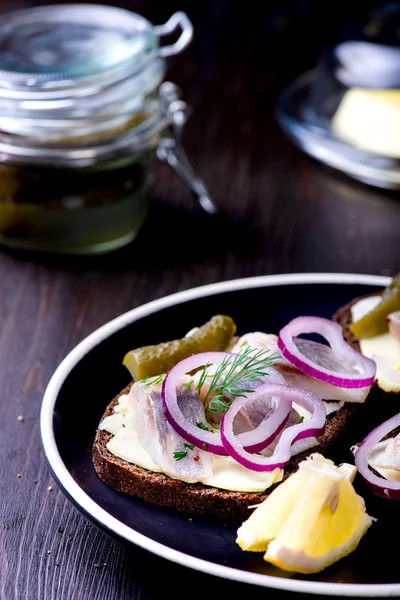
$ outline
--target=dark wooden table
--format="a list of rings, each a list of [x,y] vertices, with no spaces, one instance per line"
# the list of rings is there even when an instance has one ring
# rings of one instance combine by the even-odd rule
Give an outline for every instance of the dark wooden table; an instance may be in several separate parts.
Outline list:
[[[323,43],[331,36],[343,18],[356,10],[357,2],[347,2],[345,15],[335,3],[303,2],[229,2],[225,0],[180,1],[120,2],[157,23],[163,22],[177,9],[185,9],[195,25],[195,39],[189,50],[169,62],[169,78],[180,85],[194,111],[184,133],[184,144],[198,173],[204,178],[221,212],[211,220],[194,208],[188,191],[165,165],[158,165],[154,207],[137,240],[129,248],[93,259],[44,257],[0,250],[0,402],[2,411],[0,433],[0,594],[2,599],[117,599],[158,600],[168,593],[172,598],[225,597],[237,591],[249,598],[279,597],[283,594],[226,581],[183,568],[135,547],[127,547],[109,538],[79,513],[64,496],[50,476],[40,445],[39,412],[44,389],[57,365],[76,344],[103,323],[147,301],[198,285],[253,275],[295,272],[346,272],[393,275],[400,267],[400,199],[396,194],[365,187],[325,169],[298,151],[281,132],[274,117],[277,94],[285,83],[314,64]],[[28,1],[1,0],[1,11],[36,4]]]

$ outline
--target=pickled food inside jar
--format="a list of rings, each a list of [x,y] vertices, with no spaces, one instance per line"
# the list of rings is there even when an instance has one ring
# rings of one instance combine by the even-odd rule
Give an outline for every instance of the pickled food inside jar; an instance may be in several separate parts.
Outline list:
[[[0,165],[0,242],[8,246],[40,251],[84,253],[115,247],[128,236],[134,237],[144,221],[150,206],[148,194],[149,182],[148,158],[125,164],[106,164],[90,169],[80,169]]]

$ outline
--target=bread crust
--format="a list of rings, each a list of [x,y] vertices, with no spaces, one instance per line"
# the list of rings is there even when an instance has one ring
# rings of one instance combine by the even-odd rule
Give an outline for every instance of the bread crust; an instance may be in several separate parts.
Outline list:
[[[219,489],[199,483],[189,483],[174,479],[161,473],[155,473],[130,463],[112,454],[107,448],[108,441],[112,438],[112,434],[98,428],[93,446],[93,462],[96,473],[104,483],[116,490],[135,496],[151,504],[166,507],[191,515],[205,515],[231,521],[242,521],[249,517],[249,507],[261,503],[278,484],[273,485],[264,492],[238,492]],[[325,432],[318,439],[320,445],[294,456],[284,471],[284,479],[296,470],[299,462],[313,452],[320,452],[326,456],[334,457],[338,439],[344,436],[359,409],[359,405],[348,404],[328,417]],[[109,404],[101,420],[112,414],[120,396],[129,392],[130,384]]]

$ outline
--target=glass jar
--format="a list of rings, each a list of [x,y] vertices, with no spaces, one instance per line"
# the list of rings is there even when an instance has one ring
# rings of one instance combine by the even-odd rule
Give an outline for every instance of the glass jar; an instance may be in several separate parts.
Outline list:
[[[154,162],[157,158],[168,162],[186,182],[204,209],[214,213],[215,207],[204,185],[193,173],[179,141],[180,133],[187,116],[187,105],[180,99],[177,87],[164,80],[166,70],[165,57],[182,51],[192,39],[193,28],[185,13],[177,12],[163,26],[154,26],[141,16],[123,9],[100,5],[73,4],[42,7],[11,13],[0,21],[0,243],[12,247],[45,252],[83,254],[105,252],[119,247],[134,239],[148,213]],[[162,36],[173,33],[179,27],[182,33],[174,44],[165,47],[160,44]]]

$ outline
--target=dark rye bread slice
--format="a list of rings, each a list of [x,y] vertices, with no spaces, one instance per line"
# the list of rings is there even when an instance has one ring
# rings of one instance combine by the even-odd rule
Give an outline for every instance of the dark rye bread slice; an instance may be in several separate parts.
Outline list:
[[[160,473],[155,473],[130,463],[112,454],[106,446],[112,435],[105,431],[97,429],[93,449],[93,462],[96,473],[104,483],[121,492],[136,496],[149,503],[173,509],[188,514],[204,515],[227,520],[242,521],[249,517],[249,507],[263,501],[276,485],[263,492],[238,492],[219,489],[199,483],[189,484]],[[325,432],[318,439],[319,445],[294,457],[284,471],[284,479],[297,470],[298,463],[313,452],[318,452],[335,460],[339,457],[343,441],[351,430],[352,421],[359,407],[349,403],[328,417]],[[130,387],[129,385],[109,404],[102,418],[111,415],[120,395],[127,393]],[[345,455],[344,460],[349,460]]]

